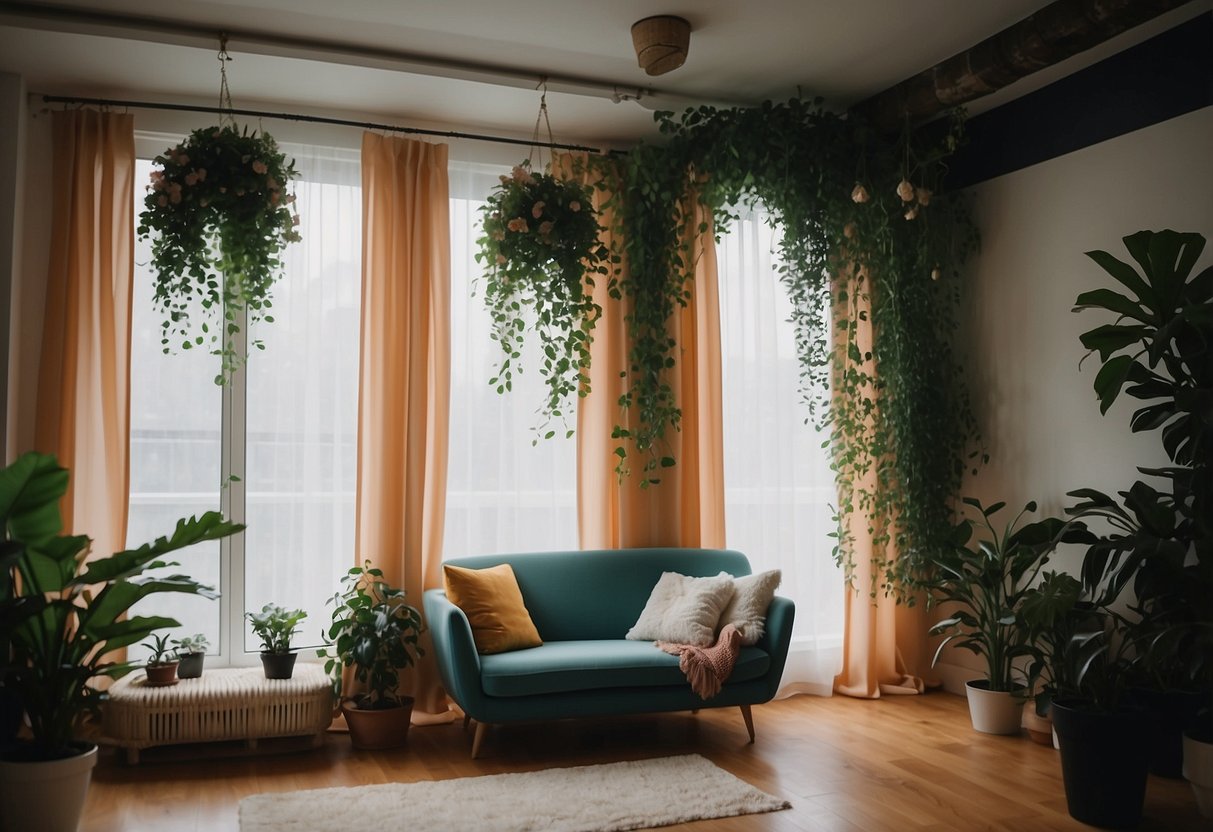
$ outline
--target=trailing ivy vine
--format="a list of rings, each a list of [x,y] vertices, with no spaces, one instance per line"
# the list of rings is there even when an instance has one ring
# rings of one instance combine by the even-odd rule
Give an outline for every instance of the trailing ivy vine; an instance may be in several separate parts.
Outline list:
[[[960,364],[953,350],[961,265],[978,241],[964,198],[943,191],[944,161],[959,146],[961,116],[932,141],[909,133],[889,139],[854,119],[826,111],[820,101],[797,100],[747,109],[698,108],[681,114],[657,113],[662,143],[645,144],[603,168],[617,171],[617,237],[625,241],[628,269],[619,282],[619,294],[631,298],[628,321],[631,344],[629,386],[619,404],[631,410],[631,428],[617,431],[622,471],[633,452],[643,456],[645,477],[671,462],[665,451],[666,431],[679,429],[680,411],[666,376],[678,353],[666,322],[688,298],[693,265],[685,231],[693,198],[712,211],[719,235],[744,207],[762,203],[780,234],[778,278],[790,296],[808,417],[828,431],[840,496],[835,556],[851,580],[855,565],[847,520],[861,512],[877,545],[870,593],[891,592],[910,602],[926,568],[923,554],[950,524],[951,502],[967,465],[975,464],[979,436]],[[859,329],[871,323],[872,348],[860,349]]]

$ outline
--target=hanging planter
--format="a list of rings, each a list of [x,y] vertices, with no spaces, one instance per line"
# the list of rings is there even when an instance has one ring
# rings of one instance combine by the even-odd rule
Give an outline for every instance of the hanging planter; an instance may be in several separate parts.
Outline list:
[[[537,432],[550,439],[557,431],[546,429],[553,418],[564,419],[571,396],[588,394],[591,333],[602,308],[591,298],[595,275],[607,274],[608,251],[598,237],[604,231],[593,208],[591,191],[580,184],[545,173],[532,172],[528,160],[515,167],[490,194],[482,210],[483,230],[476,259],[486,267],[485,299],[494,323],[494,336],[505,354],[491,383],[501,393],[511,390],[526,331],[533,330],[539,339],[543,355],[540,373],[547,382],[548,397],[540,411],[542,422]]]
[[[287,192],[287,185],[298,174],[269,134],[238,130],[234,125],[210,127],[194,131],[185,141],[158,156],[138,229],[141,239],[152,238],[152,268],[155,273],[154,303],[164,313],[161,342],[164,350],[206,348],[223,359],[216,383],[222,384],[247,356],[237,341],[245,311],[250,326],[260,320],[272,323],[272,287],[282,271],[280,256],[288,243],[298,241],[299,216],[292,211],[294,196]],[[253,340],[252,347],[264,348],[260,341]]]

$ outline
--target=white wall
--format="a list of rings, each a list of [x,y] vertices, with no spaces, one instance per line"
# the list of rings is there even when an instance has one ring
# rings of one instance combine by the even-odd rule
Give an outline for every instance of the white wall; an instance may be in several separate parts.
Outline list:
[[[1115,284],[1084,252],[1098,248],[1129,261],[1120,238],[1142,229],[1202,232],[1211,241],[1200,266],[1213,263],[1213,107],[1206,108],[986,182],[972,188],[983,247],[970,266],[962,316],[962,350],[967,352],[977,413],[992,461],[964,485],[963,493],[989,502],[1007,501],[1002,520],[1032,498],[1049,514],[1061,514],[1068,491],[1089,486],[1111,493],[1127,488],[1137,477],[1136,466],[1157,466],[1167,462],[1157,433],[1131,434],[1128,423],[1136,401],[1124,396],[1102,418],[1092,384],[1099,365],[1091,359],[1078,368],[1084,353],[1078,335],[1111,319],[1097,312],[1071,313],[1074,300],[1082,291]],[[946,666],[941,658],[940,673],[948,689],[962,691],[964,681],[977,675],[962,668],[981,667],[967,651],[952,651]],[[1061,552],[1054,565],[1076,569],[1082,551]]]

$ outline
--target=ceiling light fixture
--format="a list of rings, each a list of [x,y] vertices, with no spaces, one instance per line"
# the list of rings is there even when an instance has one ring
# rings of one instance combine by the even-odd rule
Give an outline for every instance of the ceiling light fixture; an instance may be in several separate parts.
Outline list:
[[[639,66],[650,76],[665,74],[683,65],[687,56],[691,29],[690,23],[682,17],[664,15],[646,17],[632,25],[631,32]]]

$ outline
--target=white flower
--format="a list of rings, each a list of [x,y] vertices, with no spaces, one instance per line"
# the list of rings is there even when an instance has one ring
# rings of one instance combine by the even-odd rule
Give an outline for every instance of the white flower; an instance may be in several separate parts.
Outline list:
[[[896,191],[897,195],[901,198],[903,202],[910,202],[914,200],[915,196],[915,191],[914,187],[908,180],[903,178],[899,184]]]
[[[861,183],[856,183],[851,194],[851,197],[854,202],[860,204],[868,202],[870,197],[865,187]]]

